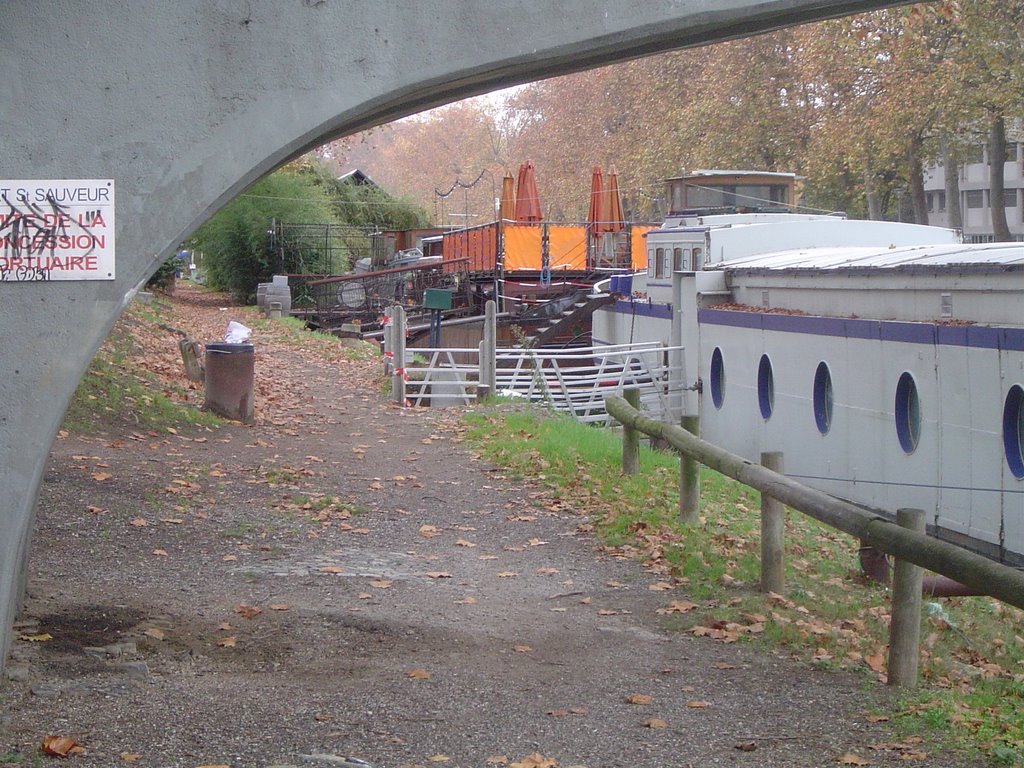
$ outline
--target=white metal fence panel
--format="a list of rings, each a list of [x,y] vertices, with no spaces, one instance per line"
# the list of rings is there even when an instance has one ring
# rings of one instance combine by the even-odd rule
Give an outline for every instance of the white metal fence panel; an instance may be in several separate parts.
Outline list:
[[[405,396],[409,405],[443,407],[468,404],[475,396],[480,368],[478,349],[470,348],[408,348],[406,352],[405,379]]]
[[[653,418],[677,423],[681,416],[682,371],[669,365],[671,353],[680,349],[651,342],[626,345],[609,345],[585,348],[554,349],[500,348],[495,351],[495,394],[526,399],[568,414],[583,422],[608,424],[609,417],[604,408],[604,396],[621,393],[624,389],[633,388],[640,390],[641,407]],[[480,357],[477,349],[441,349],[420,348],[408,350],[405,368],[406,398],[411,405],[446,406],[471,402],[480,378]]]

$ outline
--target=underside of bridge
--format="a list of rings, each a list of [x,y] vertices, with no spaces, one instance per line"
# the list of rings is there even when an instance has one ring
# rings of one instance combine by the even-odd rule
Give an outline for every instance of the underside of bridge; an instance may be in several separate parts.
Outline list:
[[[431,107],[502,87],[671,49],[703,44],[897,3],[874,0],[669,0],[628,4],[611,0],[512,0],[500,4],[461,0],[432,3],[366,3],[355,0],[182,0],[160,3],[11,0],[0,5],[0,151],[7,202],[0,207],[0,257],[16,256],[19,245],[11,237],[22,203],[11,180],[54,180],[56,188],[68,180],[113,180],[116,242],[113,277],[101,268],[89,280],[39,281],[39,272],[1,269],[0,304],[4,330],[0,340],[0,667],[7,655],[10,628],[23,593],[35,500],[48,451],[74,389],[94,353],[137,288],[188,234],[247,186],[286,161],[326,141]]]

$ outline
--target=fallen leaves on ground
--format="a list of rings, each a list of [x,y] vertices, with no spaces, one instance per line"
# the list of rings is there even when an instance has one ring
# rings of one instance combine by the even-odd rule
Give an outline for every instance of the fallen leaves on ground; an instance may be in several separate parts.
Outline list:
[[[557,768],[558,764],[554,758],[548,758],[543,756],[538,753],[533,753],[518,761],[511,763],[508,768]]]
[[[247,619],[251,619],[262,613],[262,609],[248,604],[239,604],[234,608],[234,612]]]
[[[411,679],[422,680],[427,680],[431,678],[431,674],[425,669],[418,668],[406,672],[405,676]]]
[[[29,634],[19,635],[19,640],[27,642],[44,642],[54,639],[49,633],[40,633],[38,634]]]
[[[697,604],[688,600],[674,600],[663,608],[659,608],[653,612],[664,615],[671,613],[685,613],[699,606]]]
[[[65,758],[77,754],[84,753],[86,749],[73,738],[55,735],[47,735],[43,740],[40,749],[46,755]]]
[[[657,718],[650,718],[642,723],[645,727],[653,729],[663,729],[667,728],[667,722],[661,719]]]
[[[884,653],[880,651],[864,656],[864,660],[868,667],[873,671],[880,674],[886,672],[886,662]]]
[[[852,752],[848,752],[836,758],[836,762],[842,765],[854,765],[859,766],[870,765],[870,761]]]
[[[627,695],[625,699],[627,703],[635,705],[645,705],[653,703],[653,697],[647,694],[634,693]]]

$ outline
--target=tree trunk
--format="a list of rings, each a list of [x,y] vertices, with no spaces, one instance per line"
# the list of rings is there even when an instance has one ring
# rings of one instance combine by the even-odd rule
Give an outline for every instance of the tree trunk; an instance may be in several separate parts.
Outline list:
[[[997,242],[1005,242],[1013,239],[1008,226],[1004,204],[1005,179],[1004,174],[1006,150],[1005,120],[1003,114],[994,114],[990,127],[989,139],[990,199],[990,207],[993,232],[993,240]]]
[[[867,213],[868,219],[877,221],[882,219],[882,213],[881,198],[878,190],[877,183],[871,163],[868,161],[865,171],[864,182],[864,186],[867,205]]]
[[[943,160],[945,189],[945,205],[947,213],[946,226],[950,228],[962,230],[963,226],[962,212],[960,202],[959,173],[959,166],[957,162],[947,133],[943,132],[940,140]]]
[[[924,188],[923,169],[921,156],[923,141],[918,135],[910,140],[908,148],[908,171],[910,191],[913,207],[915,223],[925,225],[929,223],[928,219],[927,200]]]

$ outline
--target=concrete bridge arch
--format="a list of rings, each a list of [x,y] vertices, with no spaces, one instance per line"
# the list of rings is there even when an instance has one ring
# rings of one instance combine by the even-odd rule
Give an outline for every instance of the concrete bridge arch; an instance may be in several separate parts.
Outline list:
[[[134,292],[188,234],[246,186],[289,159],[325,141],[437,105],[493,89],[666,50],[748,35],[788,25],[899,3],[893,0],[674,0],[626,3],[609,0],[511,0],[500,4],[466,0],[363,2],[356,0],[178,0],[174,3],[60,0],[43,4],[13,0],[0,4],[0,179],[114,179],[116,186],[116,278],[112,280],[0,284],[0,596],[0,668],[7,654],[11,624],[22,595],[35,500],[48,451],[70,398],[93,354]]]

